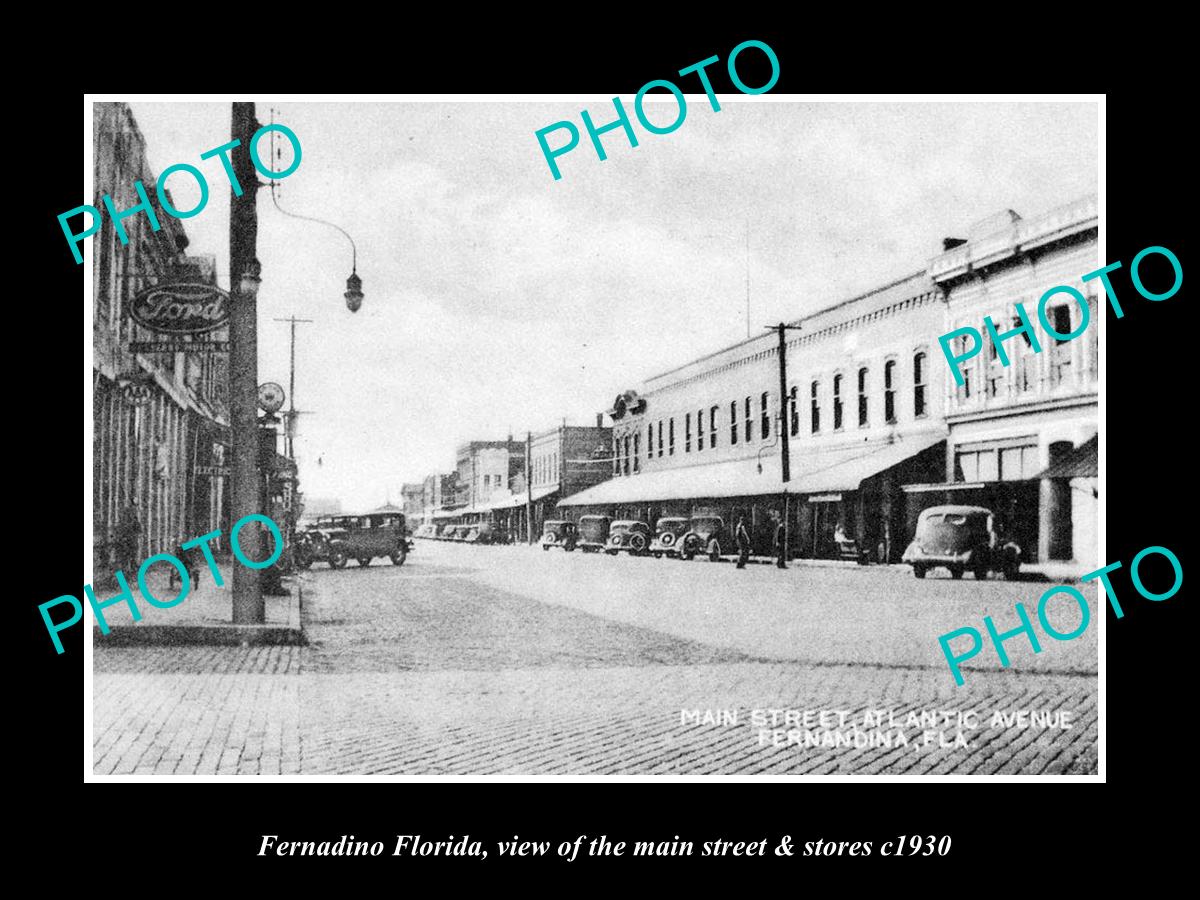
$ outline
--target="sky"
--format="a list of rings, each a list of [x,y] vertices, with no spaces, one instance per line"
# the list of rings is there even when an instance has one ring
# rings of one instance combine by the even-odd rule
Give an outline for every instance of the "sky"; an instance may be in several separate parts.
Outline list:
[[[288,384],[288,326],[272,320],[295,315],[315,322],[297,326],[296,407],[302,411],[296,445],[302,490],[309,498],[337,498],[348,511],[399,500],[401,484],[453,469],[457,444],[571,424],[591,425],[618,393],[664,371],[740,340],[771,323],[803,315],[923,268],[947,236],[964,236],[973,223],[1006,208],[1028,218],[1098,190],[1098,115],[1095,103],[807,103],[772,97],[721,97],[717,113],[702,95],[689,96],[684,124],[668,135],[650,134],[630,115],[640,144],[633,149],[620,128],[602,136],[608,160],[597,159],[579,114],[588,108],[597,127],[616,118],[611,99],[468,103],[305,103],[257,98],[257,118],[287,124],[302,145],[300,167],[277,183],[276,198],[283,210],[336,222],[354,237],[365,299],[360,312],[350,313],[342,296],[351,267],[351,245],[334,229],[281,215],[267,190],[259,190],[259,380]],[[216,255],[220,283],[227,288],[229,187],[219,161],[199,155],[230,140],[229,103],[133,102],[154,172],[184,161],[202,170],[211,188],[208,205],[184,224],[192,253]],[[567,119],[582,132],[579,146],[557,159],[563,178],[554,180],[535,137],[535,131]],[[200,195],[186,172],[168,180],[177,209],[191,209]],[[646,105],[651,121],[666,124],[678,113],[672,97]],[[567,138],[561,130],[548,138],[554,147]]]

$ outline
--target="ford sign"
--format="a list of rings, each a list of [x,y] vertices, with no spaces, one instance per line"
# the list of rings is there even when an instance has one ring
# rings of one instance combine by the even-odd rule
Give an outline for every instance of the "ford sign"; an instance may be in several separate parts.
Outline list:
[[[135,295],[130,313],[135,322],[154,332],[176,334],[197,334],[207,332],[226,324],[229,318],[229,298],[227,293],[215,285],[196,283],[171,283],[144,289]]]

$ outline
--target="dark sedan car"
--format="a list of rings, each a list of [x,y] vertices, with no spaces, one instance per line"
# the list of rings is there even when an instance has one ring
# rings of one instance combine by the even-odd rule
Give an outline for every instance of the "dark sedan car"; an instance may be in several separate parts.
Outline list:
[[[719,561],[723,551],[723,542],[726,547],[732,547],[732,541],[727,532],[722,518],[718,516],[693,516],[690,521],[689,529],[680,540],[680,557],[684,560],[690,560],[697,555],[707,555],[712,562]]]
[[[996,528],[992,511],[984,507],[961,506],[939,506],[923,510],[918,519],[915,537],[903,555],[902,561],[911,564],[916,578],[923,578],[929,569],[940,566],[947,568],[954,579],[960,579],[967,570],[971,570],[979,581],[985,579],[990,571],[1001,571],[1006,579],[1015,579],[1019,573],[1021,551],[1018,545],[1001,537]]]
[[[580,518],[578,524],[578,535],[576,546],[580,547],[584,552],[598,552],[606,548],[611,520],[610,516],[596,515],[585,515]]]
[[[655,535],[650,545],[650,551],[657,559],[663,556],[674,557],[679,554],[681,539],[689,530],[691,524],[690,519],[683,517],[662,517],[656,523]]]
[[[611,555],[615,555],[623,551],[635,555],[641,555],[647,552],[651,538],[651,533],[648,523],[632,520],[619,520],[611,524],[606,552]]]
[[[543,535],[541,543],[543,550],[548,551],[553,547],[559,547],[567,552],[575,550],[577,536],[575,523],[564,520],[549,520],[544,523]]]

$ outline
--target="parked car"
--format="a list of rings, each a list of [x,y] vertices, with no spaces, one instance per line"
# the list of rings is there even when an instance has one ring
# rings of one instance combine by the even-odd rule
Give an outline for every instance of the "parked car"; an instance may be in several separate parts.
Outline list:
[[[656,524],[655,534],[650,545],[650,551],[656,559],[665,555],[669,557],[675,557],[679,555],[681,539],[690,529],[690,520],[685,517],[665,517],[659,519]]]
[[[578,524],[578,535],[576,545],[586,552],[598,552],[606,547],[612,517],[601,515],[585,515],[580,518]]]
[[[1005,539],[997,532],[994,515],[990,509],[970,506],[939,506],[928,508],[920,513],[914,538],[902,556],[902,561],[911,564],[916,578],[923,578],[929,569],[940,566],[947,568],[954,579],[959,579],[970,569],[978,580],[985,579],[989,571],[1000,571],[1007,579],[1015,579],[1019,574],[1021,550],[1016,543]]]
[[[414,537],[424,539],[435,538],[437,535],[437,526],[432,523],[426,523],[419,526],[414,533]]]
[[[409,549],[409,544],[405,534],[404,515],[395,513],[349,517],[341,517],[341,533],[331,536],[329,541],[330,549],[329,562],[332,568],[344,568],[350,558],[356,559],[365,568],[376,557],[388,557],[397,567],[405,562]]]
[[[707,555],[712,562],[719,561],[723,551],[723,545],[728,548],[733,546],[733,542],[726,529],[723,519],[718,516],[693,516],[690,521],[689,528],[680,541],[680,558],[686,561],[700,555]]]
[[[560,547],[567,552],[573,551],[576,547],[577,531],[575,524],[565,520],[547,520],[544,525],[541,543],[543,550],[548,551],[553,547]]]
[[[611,524],[606,550],[612,556],[624,551],[636,556],[647,552],[652,535],[648,523],[634,520],[619,520]]]

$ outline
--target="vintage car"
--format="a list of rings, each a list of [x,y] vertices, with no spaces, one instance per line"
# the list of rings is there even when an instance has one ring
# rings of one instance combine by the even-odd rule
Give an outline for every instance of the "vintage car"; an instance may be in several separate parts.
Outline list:
[[[679,556],[680,540],[690,529],[690,520],[685,517],[664,517],[657,520],[654,538],[650,544],[650,551],[655,558]]]
[[[632,520],[620,520],[612,523],[610,527],[607,545],[605,551],[611,555],[616,555],[623,551],[635,556],[647,553],[652,535],[648,523]]]
[[[331,533],[329,539],[329,565],[334,568],[344,568],[350,558],[356,559],[365,568],[375,557],[388,557],[397,566],[404,564],[410,547],[405,534],[404,515],[395,513],[346,517],[339,517],[336,521],[340,533]]]
[[[330,557],[330,550],[327,530],[309,528],[297,533],[295,541],[294,555],[297,567],[306,570],[316,561],[328,562]]]
[[[706,555],[713,562],[719,561],[724,547],[731,548],[733,543],[720,516],[692,516],[688,529],[679,541],[679,557],[686,561],[700,555]]]
[[[544,525],[541,543],[543,550],[548,551],[553,547],[561,547],[565,552],[570,552],[575,549],[577,537],[577,531],[574,523],[564,520],[547,520]]]
[[[432,523],[426,523],[419,526],[414,533],[413,537],[425,539],[437,537],[437,526]]]
[[[576,545],[584,552],[598,552],[606,548],[611,521],[611,517],[602,515],[586,515],[579,518]]]
[[[1019,574],[1021,551],[1016,543],[1006,540],[998,534],[992,511],[986,508],[969,506],[937,506],[920,512],[914,538],[902,556],[902,561],[911,564],[916,578],[923,578],[929,569],[939,566],[947,568],[954,579],[960,579],[970,569],[978,580],[986,579],[989,571],[1000,571],[1007,579],[1015,579]]]

